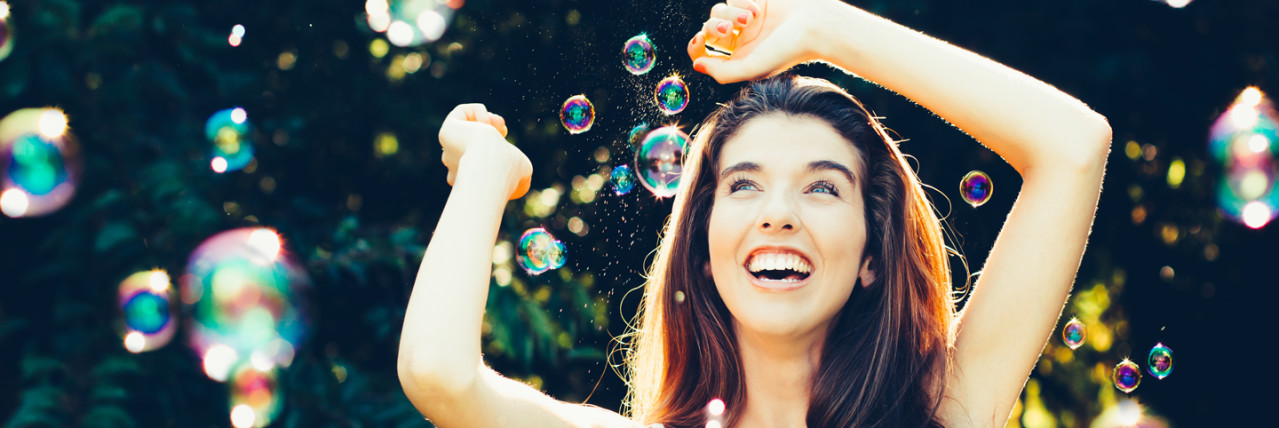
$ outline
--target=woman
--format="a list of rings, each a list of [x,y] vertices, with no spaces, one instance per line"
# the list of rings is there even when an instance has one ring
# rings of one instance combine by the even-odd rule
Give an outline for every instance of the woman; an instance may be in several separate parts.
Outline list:
[[[953,313],[947,260],[939,222],[918,181],[880,125],[851,96],[821,80],[782,76],[755,82],[713,115],[695,137],[671,218],[645,290],[640,323],[630,340],[628,418],[601,408],[560,402],[487,369],[480,356],[480,329],[490,268],[490,252],[505,201],[527,192],[531,166],[525,156],[504,141],[505,122],[479,105],[461,105],[445,120],[440,137],[453,191],[425,256],[406,317],[399,359],[400,378],[410,400],[439,426],[702,426],[706,402],[717,397],[727,403],[726,425],[737,427],[948,426],[1003,426],[1065,302],[1080,261],[1098,199],[1110,138],[1108,122],[1081,102],[1019,72],[833,0],[733,0],[713,7],[709,20],[688,45],[695,69],[723,83],[761,78],[806,61],[822,60],[893,90],[921,104],[998,153],[1024,177],[1021,191],[961,314]],[[734,48],[730,57],[708,56],[704,45]]]

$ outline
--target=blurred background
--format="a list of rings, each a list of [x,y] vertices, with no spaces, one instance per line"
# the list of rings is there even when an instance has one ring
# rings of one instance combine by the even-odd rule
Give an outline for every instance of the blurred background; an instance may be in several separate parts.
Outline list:
[[[531,193],[509,204],[496,245],[483,340],[487,364],[563,400],[617,409],[625,393],[616,336],[628,330],[644,275],[671,205],[643,185],[644,176],[613,177],[616,167],[635,164],[634,127],[676,125],[687,132],[741,85],[722,86],[693,70],[683,48],[708,14],[712,1],[281,0],[265,2],[7,0],[0,33],[0,230],[0,423],[10,427],[239,426],[429,426],[406,400],[394,372],[398,338],[418,264],[449,192],[436,135],[443,118],[457,103],[479,102],[508,119],[509,137],[535,164]],[[1267,421],[1275,369],[1269,366],[1276,260],[1275,117],[1265,94],[1279,92],[1279,2],[1268,0],[1078,0],[1065,2],[902,0],[860,0],[859,7],[1024,71],[1084,101],[1108,118],[1115,135],[1101,203],[1071,298],[1008,424],[1023,427],[1220,426]],[[951,243],[978,272],[1021,183],[1016,171],[972,139],[900,96],[825,66],[801,66],[800,73],[830,79],[864,101],[901,139],[956,238]],[[670,75],[680,75],[688,90],[687,109],[670,116],[658,109],[653,88]],[[559,118],[566,99],[583,94],[594,106],[590,130],[572,134]],[[651,71],[635,75],[622,63],[628,39],[645,33],[653,48]],[[959,182],[975,169],[987,173],[995,191],[981,207],[964,203]],[[535,227],[534,246],[523,249],[520,237]],[[1083,335],[1065,327],[1073,317],[1083,324]],[[969,273],[954,264],[957,284]]]

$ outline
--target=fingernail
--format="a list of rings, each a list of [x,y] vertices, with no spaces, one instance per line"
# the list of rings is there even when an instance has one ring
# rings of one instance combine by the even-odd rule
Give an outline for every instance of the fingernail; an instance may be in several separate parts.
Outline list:
[[[731,27],[731,25],[727,22],[721,22],[716,26],[717,30],[721,33],[727,33]]]
[[[738,22],[745,25],[751,16],[751,13],[749,12],[743,12],[737,17]]]
[[[706,68],[704,64],[704,63],[699,62],[695,62],[694,65],[695,70],[704,74],[706,73]]]

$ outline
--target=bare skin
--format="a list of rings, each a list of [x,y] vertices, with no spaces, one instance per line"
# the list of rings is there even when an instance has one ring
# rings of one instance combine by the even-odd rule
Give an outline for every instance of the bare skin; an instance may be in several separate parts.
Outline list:
[[[689,42],[689,53],[696,69],[726,83],[768,76],[805,61],[822,60],[913,99],[1000,155],[1023,176],[1022,188],[960,318],[954,358],[956,368],[947,379],[939,417],[945,426],[1003,426],[1062,310],[1079,265],[1097,204],[1111,136],[1107,121],[1079,101],[1042,82],[973,53],[929,37],[834,0],[732,0],[714,7],[704,28]],[[504,141],[506,123],[479,105],[462,105],[447,119],[439,134],[453,190],[423,260],[406,315],[399,354],[399,374],[406,394],[419,410],[439,426],[631,427],[637,424],[609,410],[557,401],[530,387],[503,377],[485,366],[480,355],[480,330],[491,266],[491,252],[505,202],[527,192],[531,166],[522,153]],[[810,339],[828,321],[817,306],[810,317],[788,320],[790,328],[774,331],[748,316],[738,316],[748,391],[743,427],[801,426],[807,402],[804,379],[810,377],[821,343]],[[770,198],[749,225],[736,226],[747,237],[725,254],[739,255],[752,233],[764,236],[763,222],[775,227],[788,222],[762,219],[791,216],[791,234],[804,227],[821,227],[807,208],[808,188],[791,163],[769,163],[760,168],[769,176],[756,179]],[[731,59],[706,57],[706,38],[725,38],[735,29],[739,30]],[[726,268],[713,261],[717,288],[731,291],[736,281],[720,278]],[[835,259],[841,250],[812,241],[810,250]],[[856,273],[839,273],[839,277],[874,276],[861,265]],[[741,291],[743,306],[762,303]],[[786,237],[792,245],[806,244],[799,234]],[[751,148],[736,139],[724,149]],[[779,191],[793,197],[775,198]]]

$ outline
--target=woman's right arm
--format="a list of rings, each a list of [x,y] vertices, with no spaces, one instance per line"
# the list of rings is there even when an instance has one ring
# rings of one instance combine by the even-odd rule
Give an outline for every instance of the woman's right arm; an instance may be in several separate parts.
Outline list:
[[[529,386],[504,377],[484,365],[481,355],[481,328],[490,279],[492,250],[506,202],[527,192],[531,166],[526,156],[504,140],[506,125],[500,117],[487,112],[481,104],[467,104],[454,109],[441,128],[440,139],[453,188],[423,258],[405,316],[398,358],[398,375],[406,395],[419,411],[438,426],[484,427],[491,426],[630,426],[629,421],[608,410],[557,401]]]

